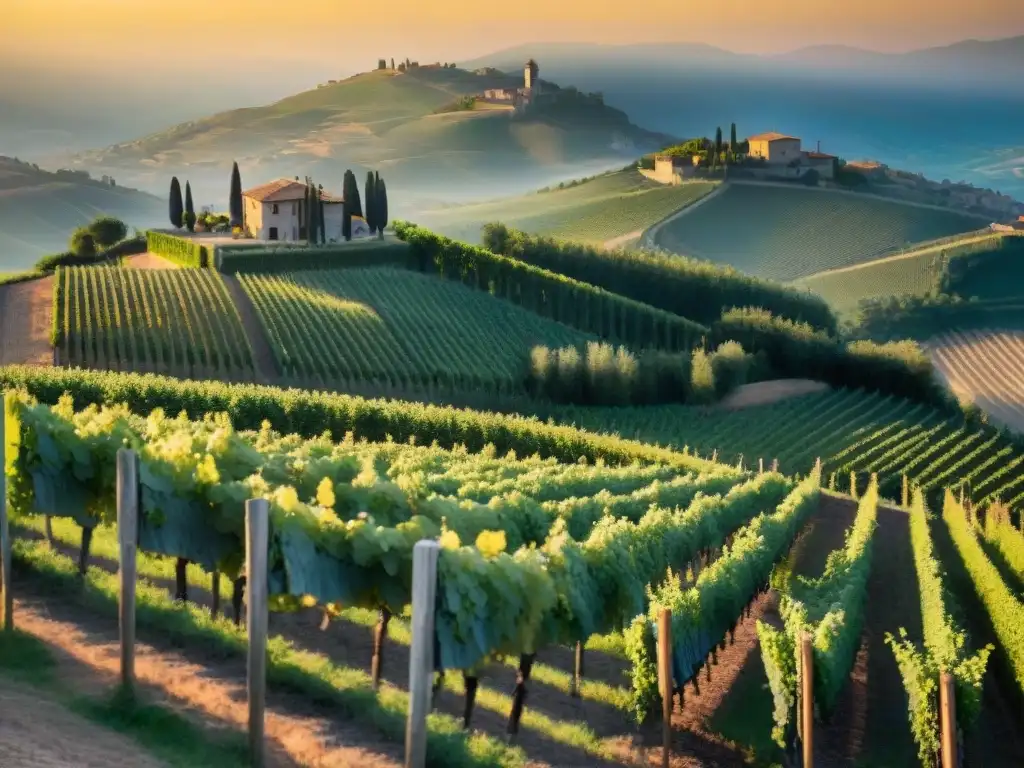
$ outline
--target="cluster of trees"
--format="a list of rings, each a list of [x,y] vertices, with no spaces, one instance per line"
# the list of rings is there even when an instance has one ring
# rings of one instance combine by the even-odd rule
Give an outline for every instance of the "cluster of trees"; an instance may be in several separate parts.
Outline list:
[[[194,231],[197,218],[194,207],[190,185],[186,180],[184,200],[183,202],[180,183],[176,176],[171,178],[169,201],[169,217],[172,225],[175,229],[186,228],[190,233]]]
[[[635,250],[613,250],[530,235],[493,222],[483,228],[483,245],[490,251],[590,284],[699,323],[709,324],[719,319],[724,309],[736,306],[757,306],[769,310],[775,315],[805,322],[831,335],[837,331],[837,321],[827,303],[818,296],[743,274],[727,266],[680,257]]]
[[[747,142],[740,142],[737,137],[736,123],[732,123],[730,127],[730,135],[727,143],[723,138],[723,132],[721,127],[717,127],[714,139],[703,137],[695,138],[681,144],[664,149],[659,154],[688,158],[697,157],[703,165],[712,169],[738,163],[746,154],[749,148]]]
[[[371,234],[377,234],[382,240],[384,230],[388,224],[388,206],[386,184],[377,172],[368,171],[364,187],[366,205],[364,210],[357,180],[352,170],[345,170],[343,182],[344,208],[343,225],[343,235],[345,240],[352,240],[352,216],[362,217],[366,222]]]
[[[400,60],[396,68],[395,58],[390,58],[390,67],[387,59],[383,58],[378,59],[377,70],[385,70],[390,68],[391,70],[404,71],[411,69],[420,68],[419,61],[411,61],[408,57],[403,61]],[[448,69],[452,69],[456,68],[455,62],[444,62],[446,63],[436,65],[441,68]]]
[[[116,218],[108,216],[101,216],[93,220],[90,224],[76,229],[71,236],[69,246],[69,252],[81,258],[87,258],[95,256],[99,250],[109,248],[127,237],[127,227],[124,222]]]
[[[880,343],[865,340],[848,342],[831,337],[807,324],[778,317],[763,309],[747,307],[727,310],[711,329],[711,340],[716,343],[732,340],[737,341],[747,350],[760,356],[771,371],[770,375],[782,378],[808,378],[823,381],[837,387],[858,388],[930,403],[942,407],[950,407],[953,402],[945,388],[937,382],[930,359],[915,342],[909,340]]]
[[[537,345],[531,352],[527,377],[527,389],[533,396],[544,397],[557,403],[598,406],[650,405],[668,403],[710,404],[747,380],[752,368],[753,359],[737,342],[726,342],[711,353],[700,347],[690,352],[667,352],[647,350],[637,354],[625,347],[602,342],[589,342],[582,345],[554,349]]]

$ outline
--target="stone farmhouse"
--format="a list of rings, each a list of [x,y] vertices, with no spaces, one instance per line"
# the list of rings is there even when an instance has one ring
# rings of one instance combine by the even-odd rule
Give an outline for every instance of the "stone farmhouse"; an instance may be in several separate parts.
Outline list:
[[[270,241],[301,241],[307,238],[306,226],[305,195],[306,185],[297,179],[280,178],[243,192],[243,231],[254,239]],[[344,202],[343,197],[323,192],[325,237],[329,241],[342,241]],[[362,217],[352,217],[352,237],[369,236],[369,229]]]

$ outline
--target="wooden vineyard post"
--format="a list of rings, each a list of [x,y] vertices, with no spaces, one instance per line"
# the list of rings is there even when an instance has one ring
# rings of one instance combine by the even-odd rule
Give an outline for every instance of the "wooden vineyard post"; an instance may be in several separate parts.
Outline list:
[[[943,670],[940,674],[940,725],[941,747],[941,760],[942,768],[958,768],[957,763],[958,754],[956,732],[955,695],[952,675]]]
[[[138,533],[139,488],[138,481],[138,456],[133,450],[120,448],[116,457],[116,510],[119,551],[118,571],[119,583],[119,632],[121,663],[121,682],[124,687],[131,688],[135,682],[134,659],[134,648],[136,624],[136,564]]]
[[[803,759],[802,768],[812,768],[813,762],[813,656],[811,635],[804,633],[801,638],[801,725],[802,753]]]
[[[264,499],[251,499],[246,502],[246,585],[248,589],[248,603],[246,615],[248,646],[247,675],[247,686],[249,713],[249,749],[252,765],[256,768],[262,768],[265,758],[264,743],[268,616],[268,580],[267,575],[269,516],[269,502]]]
[[[663,607],[659,615],[657,644],[659,688],[662,700],[663,744],[662,767],[668,768],[671,754],[671,720],[673,704],[673,684],[671,660],[671,610]]]
[[[12,550],[8,517],[7,512],[6,479],[5,471],[6,463],[6,446],[5,423],[6,405],[4,392],[0,389],[0,573],[2,596],[3,627],[5,632],[10,632],[14,630],[13,615],[13,593],[11,588],[12,568],[11,558]]]
[[[581,695],[582,681],[584,673],[584,645],[582,641],[577,641],[575,649],[575,666],[574,675],[570,689],[570,695],[575,698],[579,698]]]
[[[426,761],[426,720],[431,704],[431,680],[434,669],[434,620],[439,544],[432,540],[421,540],[414,545],[412,588],[412,639],[409,665],[409,705],[406,736],[405,768],[423,768]]]
[[[759,458],[758,463],[758,474],[763,476],[764,472],[764,467],[763,458]]]

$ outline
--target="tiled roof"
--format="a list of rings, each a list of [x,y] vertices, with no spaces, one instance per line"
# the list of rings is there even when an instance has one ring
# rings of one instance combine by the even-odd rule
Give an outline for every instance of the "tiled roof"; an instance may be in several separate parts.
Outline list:
[[[805,153],[807,158],[816,159],[836,159],[836,156],[825,153],[814,151],[810,151]]]
[[[798,141],[799,138],[775,132],[767,132],[748,137],[748,141],[766,141],[770,142],[782,140],[791,140]]]
[[[306,185],[302,182],[291,179],[281,178],[253,188],[243,192],[243,197],[249,198],[259,202],[281,202],[304,200]],[[325,191],[322,198],[325,202],[343,202],[343,197],[333,195]]]

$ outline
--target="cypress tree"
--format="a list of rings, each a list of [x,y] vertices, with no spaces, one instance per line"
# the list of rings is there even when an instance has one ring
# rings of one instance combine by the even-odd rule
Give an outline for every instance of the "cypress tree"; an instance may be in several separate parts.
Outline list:
[[[384,230],[388,223],[388,210],[386,188],[385,182],[377,175],[374,186],[375,190],[374,216],[380,239],[384,238]]]
[[[364,197],[365,203],[365,216],[369,229],[371,235],[376,232],[376,219],[374,206],[375,200],[375,179],[373,171],[368,171],[365,186],[365,193]]]
[[[351,221],[352,211],[352,200],[349,179],[352,174],[350,170],[346,170],[343,179],[343,215],[342,230],[343,238],[347,241],[351,241],[352,231],[352,225]]]
[[[362,218],[363,214],[358,185],[358,183],[354,174],[351,170],[347,170],[345,175],[344,186],[344,194],[346,206],[350,212],[350,216],[358,216]]]
[[[729,151],[735,155],[737,148],[737,130],[735,122],[731,123]]]
[[[716,132],[714,146],[716,157],[720,156],[722,151],[723,143],[722,130],[720,126],[716,128]]]
[[[325,245],[327,241],[327,236],[325,224],[325,214],[323,196],[323,190],[322,185],[318,185],[317,190],[317,198],[318,204],[317,209],[319,236],[320,234],[320,244]]]
[[[317,242],[316,217],[317,200],[311,178],[307,176],[305,179],[306,186],[305,190],[306,204],[305,213],[307,237],[307,243],[314,246]]]
[[[190,232],[194,231],[196,219],[190,186],[190,182],[186,181],[184,210],[183,224]]]
[[[393,71],[395,68],[395,62],[393,57],[391,57],[390,62],[390,67]]]
[[[231,177],[230,186],[229,209],[230,226],[233,228],[242,226],[243,222],[243,204],[240,174],[237,162],[234,162]]]
[[[180,184],[176,177],[172,177],[170,185],[169,206],[169,215],[171,223],[174,228],[181,228],[184,209]]]

